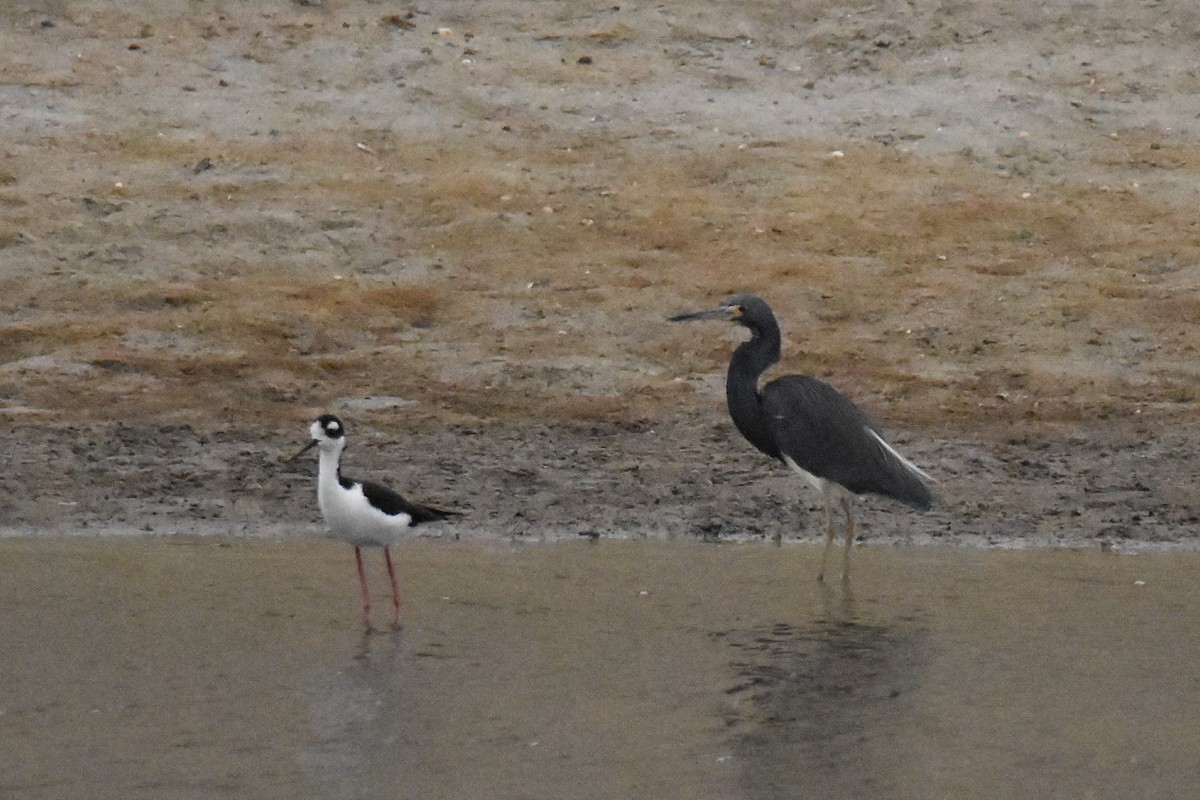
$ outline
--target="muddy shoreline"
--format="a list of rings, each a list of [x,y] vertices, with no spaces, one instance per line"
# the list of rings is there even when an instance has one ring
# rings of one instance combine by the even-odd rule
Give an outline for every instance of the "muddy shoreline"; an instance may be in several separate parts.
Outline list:
[[[466,517],[429,533],[438,536],[558,540],[584,534],[619,537],[745,539],[820,540],[820,515],[815,494],[743,443],[719,407],[712,414],[660,425],[515,426],[426,428],[402,432],[352,428],[345,472],[390,481],[415,498],[433,499],[466,510]],[[924,432],[901,432],[902,447],[937,478],[938,505],[925,515],[877,498],[860,501],[861,541],[881,544],[931,543],[989,547],[1114,547],[1119,550],[1197,549],[1199,520],[1188,471],[1197,451],[1187,439],[1145,438],[1135,429],[1117,438],[1112,429],[1053,440],[1029,433],[999,442],[933,439]],[[231,430],[204,433],[187,426],[16,426],[8,431],[17,461],[0,482],[9,499],[6,535],[154,533],[256,537],[321,535],[314,496],[315,464],[287,461],[304,437]]]

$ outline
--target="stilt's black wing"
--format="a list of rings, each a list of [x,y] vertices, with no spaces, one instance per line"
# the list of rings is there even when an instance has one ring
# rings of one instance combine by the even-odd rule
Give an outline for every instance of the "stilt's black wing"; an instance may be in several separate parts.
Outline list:
[[[463,513],[433,504],[423,504],[412,502],[393,490],[381,484],[370,481],[362,481],[362,490],[367,500],[386,514],[393,516],[404,514],[410,516],[412,525],[427,522],[434,522]],[[354,482],[344,478],[340,478],[344,486]]]

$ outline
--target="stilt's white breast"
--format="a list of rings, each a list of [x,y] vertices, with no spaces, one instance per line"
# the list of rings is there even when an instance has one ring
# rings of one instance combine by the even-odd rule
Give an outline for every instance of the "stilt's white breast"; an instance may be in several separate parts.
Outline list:
[[[327,452],[323,450],[321,454],[318,485],[318,499],[320,508],[331,537],[359,546],[371,545],[388,546],[395,544],[411,535],[412,518],[407,514],[388,515],[372,505],[366,497],[361,484],[356,482],[346,488],[340,482],[338,474],[338,452]]]
[[[395,544],[411,535],[411,517],[406,514],[388,515],[371,505],[365,496],[360,484],[355,483],[347,490],[335,480],[321,484],[319,495],[319,503],[331,536],[359,546],[368,545],[390,545]]]

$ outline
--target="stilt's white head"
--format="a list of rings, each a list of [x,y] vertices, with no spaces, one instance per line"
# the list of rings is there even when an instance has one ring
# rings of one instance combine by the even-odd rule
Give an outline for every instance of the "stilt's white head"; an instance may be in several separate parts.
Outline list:
[[[310,427],[310,434],[312,439],[303,449],[293,456],[293,460],[314,447],[319,447],[323,453],[339,454],[345,445],[345,428],[340,419],[330,414],[324,414],[312,423]]]

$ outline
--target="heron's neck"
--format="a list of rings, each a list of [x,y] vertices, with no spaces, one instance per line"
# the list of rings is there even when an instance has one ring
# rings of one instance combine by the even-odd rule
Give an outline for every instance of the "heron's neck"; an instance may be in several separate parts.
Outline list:
[[[727,400],[731,416],[742,435],[761,451],[774,458],[778,458],[778,451],[770,428],[764,418],[758,387],[758,379],[770,366],[778,361],[780,356],[779,335],[764,337],[756,333],[749,341],[745,342],[736,349],[731,359],[727,376]]]
[[[750,339],[742,343],[735,351],[731,359],[730,370],[731,375],[736,367],[741,374],[752,375],[754,379],[751,385],[757,390],[757,380],[766,370],[779,361],[781,353],[781,336],[777,327],[772,330],[760,333],[754,330]]]

